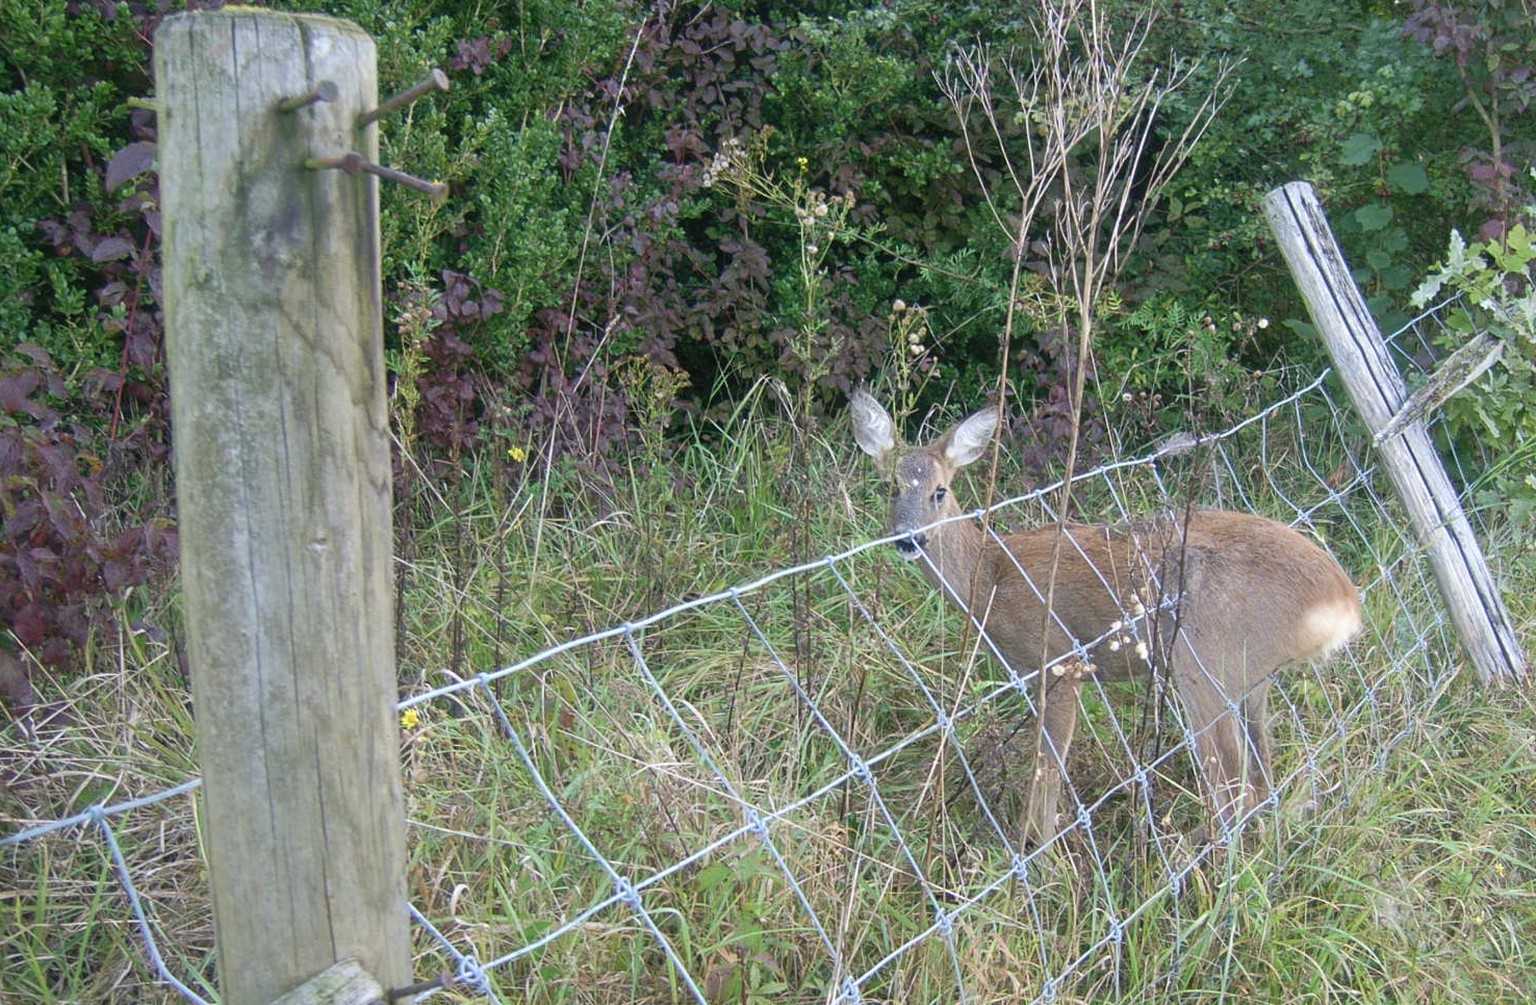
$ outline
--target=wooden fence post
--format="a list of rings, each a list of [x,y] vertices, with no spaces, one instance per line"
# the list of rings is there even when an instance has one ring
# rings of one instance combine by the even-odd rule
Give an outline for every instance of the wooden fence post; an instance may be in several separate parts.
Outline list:
[[[1526,663],[1510,617],[1453,488],[1421,422],[1410,421],[1378,445],[1382,461],[1408,513],[1418,539],[1424,547],[1453,622],[1482,681],[1522,680],[1527,674]],[[1264,200],[1265,213],[1279,245],[1355,407],[1373,436],[1387,428],[1408,398],[1406,386],[1390,358],[1382,336],[1334,240],[1319,201],[1309,183],[1293,182],[1269,193]]]
[[[408,985],[411,977],[391,604],[391,477],[381,325],[377,180],[365,174],[306,169],[306,160],[355,152],[376,161],[377,127],[355,125],[377,99],[375,45],[357,26],[333,19],[233,7],[168,17],[155,37],[166,320],[185,608],[204,805],[203,826],[217,929],[220,982],[227,1005],[264,1005],[345,957],[354,957],[385,988]]]

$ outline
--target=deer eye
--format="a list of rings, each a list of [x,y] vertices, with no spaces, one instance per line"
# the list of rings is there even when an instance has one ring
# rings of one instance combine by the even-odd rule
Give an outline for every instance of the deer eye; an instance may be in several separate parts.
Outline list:
[[[942,503],[947,495],[947,487],[943,486],[939,486],[934,490],[933,499],[936,504]]]

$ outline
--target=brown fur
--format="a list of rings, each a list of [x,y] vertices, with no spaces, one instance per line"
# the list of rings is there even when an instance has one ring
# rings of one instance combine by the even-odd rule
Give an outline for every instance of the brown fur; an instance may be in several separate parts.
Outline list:
[[[930,445],[911,448],[896,460],[890,532],[909,535],[897,547],[908,558],[922,558],[925,575],[949,600],[976,619],[1000,656],[1021,676],[1046,667],[1033,777],[1022,826],[1024,840],[1046,842],[1060,831],[1061,770],[1075,730],[1081,682],[1091,673],[1114,681],[1146,676],[1155,666],[1171,680],[1192,734],[1204,796],[1212,818],[1224,827],[1268,795],[1271,775],[1266,698],[1274,671],[1292,661],[1322,658],[1346,643],[1362,626],[1358,592],[1338,564],[1318,546],[1282,523],[1243,513],[1208,510],[1114,526],[1054,525],[997,539],[970,519],[931,525],[963,512],[949,486],[957,470],[980,455],[995,429],[996,413],[982,412],[968,418]],[[852,404],[859,445],[886,464],[896,449],[892,423],[873,397],[856,391]],[[1077,644],[1087,647],[1088,662],[1067,658]]]

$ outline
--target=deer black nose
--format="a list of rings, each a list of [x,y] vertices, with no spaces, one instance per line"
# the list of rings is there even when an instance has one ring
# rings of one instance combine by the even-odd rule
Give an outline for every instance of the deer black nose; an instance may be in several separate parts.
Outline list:
[[[927,539],[926,534],[919,532],[899,539],[894,542],[898,552],[903,557],[909,559],[916,559],[925,546]]]

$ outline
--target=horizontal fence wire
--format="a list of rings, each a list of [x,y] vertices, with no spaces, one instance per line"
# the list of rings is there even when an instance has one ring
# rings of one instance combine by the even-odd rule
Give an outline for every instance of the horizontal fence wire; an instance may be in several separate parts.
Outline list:
[[[1454,645],[1432,578],[1324,374],[1221,433],[1181,439],[1143,457],[1110,463],[1074,479],[1078,504],[1113,521],[1198,503],[1275,516],[1330,548],[1361,587],[1366,633],[1334,661],[1287,670],[1270,699],[1277,751],[1271,795],[1238,826],[1205,842],[1189,730],[1159,684],[1108,685],[1090,676],[1068,769],[1063,834],[1035,848],[1020,842],[1017,821],[1033,737],[1034,676],[1003,667],[959,613],[889,583],[916,570],[892,559],[891,538],[877,539],[601,630],[401,700],[428,723],[407,745],[406,766],[419,972],[451,971],[456,991],[498,1002],[563,999],[558,989],[577,979],[613,1000],[717,1001],[752,993],[791,1001],[1048,1001],[1120,987],[1131,941],[1152,931],[1172,945],[1169,988],[1207,921],[1185,898],[1240,853],[1245,832],[1325,822],[1345,813],[1368,773],[1339,771],[1343,763],[1383,765],[1451,683]],[[172,943],[165,913],[202,912],[148,893],[144,877],[196,853],[194,820],[197,779],[154,792],[106,799],[63,819],[28,822],[0,842],[26,896],[26,869],[44,870],[59,841],[100,845],[122,902],[108,912],[135,927],[144,964],[171,993],[194,1002],[217,1000],[199,946]],[[1054,520],[1055,485],[989,507],[994,533]],[[415,787],[411,764],[429,750],[463,781],[451,792]],[[1410,360],[1421,354],[1413,328],[1401,333],[1397,350]],[[496,875],[491,895],[467,880]],[[211,919],[192,926],[206,943]]]

